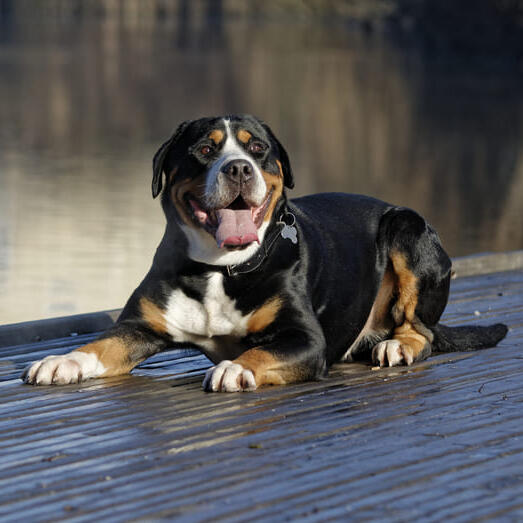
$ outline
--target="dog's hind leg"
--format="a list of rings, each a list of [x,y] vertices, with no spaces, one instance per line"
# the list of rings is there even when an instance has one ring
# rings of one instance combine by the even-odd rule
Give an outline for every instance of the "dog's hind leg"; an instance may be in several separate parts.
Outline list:
[[[436,233],[416,212],[407,209],[397,208],[389,211],[385,214],[380,225],[379,243],[391,263],[395,281],[394,293],[396,298],[390,311],[395,325],[392,333],[392,337],[379,343],[373,348],[372,355],[373,362],[382,366],[408,365],[428,357],[431,353],[431,348],[434,337],[431,327],[437,324],[447,302],[450,279],[450,260],[442,248]]]

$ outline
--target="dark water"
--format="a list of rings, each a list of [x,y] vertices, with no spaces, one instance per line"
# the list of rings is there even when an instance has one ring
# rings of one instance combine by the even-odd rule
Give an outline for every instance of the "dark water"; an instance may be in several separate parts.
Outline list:
[[[161,18],[143,16],[124,11],[103,17],[73,16],[3,16],[0,31],[0,323],[120,307],[147,270],[163,229],[164,220],[158,203],[150,198],[151,159],[157,147],[180,121],[205,115],[244,112],[257,114],[272,126],[289,152],[297,180],[295,196],[318,191],[360,192],[417,209],[436,227],[451,256],[523,248],[523,95],[521,76],[509,66],[489,68],[476,61],[429,60],[416,46],[402,47],[386,37],[334,23],[223,16],[215,12],[192,12],[184,1],[176,16]]]

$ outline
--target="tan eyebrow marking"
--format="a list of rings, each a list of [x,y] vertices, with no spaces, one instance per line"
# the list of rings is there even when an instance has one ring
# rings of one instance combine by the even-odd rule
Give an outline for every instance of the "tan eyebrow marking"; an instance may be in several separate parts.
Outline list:
[[[238,140],[243,143],[245,144],[246,143],[251,139],[252,135],[247,131],[242,129],[238,131],[237,136]]]
[[[218,129],[214,129],[208,136],[216,145],[220,143],[223,140],[224,136],[224,132]]]

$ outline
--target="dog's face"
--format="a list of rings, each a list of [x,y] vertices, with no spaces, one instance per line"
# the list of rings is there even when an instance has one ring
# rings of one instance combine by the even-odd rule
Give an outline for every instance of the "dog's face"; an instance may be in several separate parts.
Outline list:
[[[156,153],[153,163],[153,198],[161,192],[163,183],[162,172],[166,174],[166,186],[163,192],[162,202],[168,220],[175,219],[181,227],[188,241],[189,256],[196,261],[219,265],[240,263],[252,256],[262,242],[277,203],[284,195],[284,186],[292,188],[294,184],[287,154],[268,126],[252,116],[231,116],[215,118],[206,118],[181,124],[175,133]]]

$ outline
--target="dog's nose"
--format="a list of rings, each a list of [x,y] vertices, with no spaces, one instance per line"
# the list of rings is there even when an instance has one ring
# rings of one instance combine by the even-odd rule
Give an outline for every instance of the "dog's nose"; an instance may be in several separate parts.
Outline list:
[[[222,169],[222,172],[233,181],[237,183],[249,181],[253,174],[253,166],[249,161],[241,159],[229,161]]]

